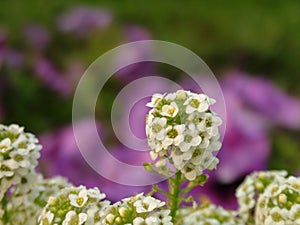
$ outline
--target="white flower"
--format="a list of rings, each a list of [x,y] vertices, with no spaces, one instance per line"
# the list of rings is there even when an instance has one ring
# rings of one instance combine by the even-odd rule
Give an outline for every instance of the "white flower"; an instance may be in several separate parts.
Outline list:
[[[167,101],[174,101],[175,100],[177,95],[175,94],[177,93],[171,93],[167,94],[165,98],[166,98]]]
[[[151,102],[146,104],[146,106],[151,107],[152,107],[152,108],[157,106],[161,99],[162,100],[164,96],[165,95],[159,94],[154,94],[151,99]]]
[[[84,205],[87,201],[88,200],[87,191],[86,189],[82,189],[79,193],[78,195],[74,194],[70,194],[69,196],[70,202],[70,204],[76,207],[83,207]]]
[[[219,127],[222,123],[222,120],[217,116],[212,113],[203,113],[202,117],[201,115],[202,120],[197,124],[197,129],[201,132],[205,132],[209,134],[210,136],[214,136],[218,134],[218,125]]]
[[[289,212],[289,217],[293,222],[294,220],[295,224],[300,224],[300,204],[296,204],[292,206]]]
[[[133,225],[145,225],[146,224],[145,219],[142,218],[142,217],[138,217],[133,220]]]
[[[63,225],[82,225],[87,219],[87,214],[85,213],[80,213],[77,215],[75,211],[69,211],[66,215],[66,217],[62,224]]]
[[[103,193],[100,193],[99,189],[97,188],[91,188],[93,189],[89,189],[89,192],[88,190],[87,194],[90,198],[94,198],[98,200],[99,201],[105,198],[107,196]]]
[[[175,102],[171,102],[171,104],[169,105],[163,105],[162,110],[162,112],[160,114],[163,116],[171,117],[175,117],[178,113],[179,110],[177,104]]]
[[[40,223],[40,225],[48,225],[52,223],[54,216],[54,214],[48,211],[43,219]]]
[[[166,148],[172,145],[173,144],[177,146],[184,140],[184,136],[183,134],[185,129],[185,125],[183,124],[180,125],[170,126],[169,125],[166,129],[166,136],[164,140],[162,141],[162,145]]]
[[[139,213],[150,212],[157,208],[159,208],[165,205],[165,203],[150,196],[148,196],[143,199],[139,200],[134,203],[135,208],[136,206],[136,211]]]
[[[187,95],[186,91],[182,90],[178,90],[176,93],[176,99],[179,100],[185,100],[187,96]]]
[[[151,132],[149,134],[150,138],[154,138],[161,141],[164,139],[166,132],[165,127],[167,122],[166,118],[154,118],[151,125],[150,126],[150,130],[147,132]]]
[[[285,225],[286,223],[284,217],[286,217],[286,215],[288,211],[286,210],[287,209],[283,210],[278,207],[275,207],[270,210],[270,215],[268,215],[265,221],[265,224],[268,225]]]
[[[1,152],[5,152],[11,149],[11,140],[8,138],[3,139],[0,143],[0,150]]]
[[[194,95],[188,98],[184,103],[185,106],[186,104],[186,113],[189,114],[190,114],[196,111],[200,112],[204,112],[208,110],[209,108],[209,102],[207,100],[207,96],[203,94],[198,94],[200,95]]]
[[[187,152],[191,147],[195,147],[199,145],[200,144],[202,139],[198,134],[198,133],[192,130],[188,129],[184,131],[184,139],[179,145],[180,150],[183,152]]]
[[[157,212],[156,212],[150,217],[156,218],[155,223],[156,221],[156,224],[172,225],[173,224],[172,221],[172,217],[170,215],[170,210],[162,210]]]

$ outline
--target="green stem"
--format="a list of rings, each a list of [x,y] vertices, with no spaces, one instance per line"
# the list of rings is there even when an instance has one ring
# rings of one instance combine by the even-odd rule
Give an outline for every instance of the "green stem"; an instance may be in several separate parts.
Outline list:
[[[181,172],[179,171],[177,172],[176,173],[174,179],[170,179],[169,182],[169,188],[171,196],[170,201],[170,211],[171,209],[170,215],[172,218],[172,222],[175,223],[176,214],[181,202],[179,197],[180,193],[181,179]]]
[[[8,221],[8,217],[6,209],[7,202],[8,204],[6,193],[5,194],[3,198],[0,203],[2,207],[2,210],[4,210],[4,214],[3,214],[2,218],[0,218],[1,221],[2,219],[2,223],[3,221],[5,225]]]

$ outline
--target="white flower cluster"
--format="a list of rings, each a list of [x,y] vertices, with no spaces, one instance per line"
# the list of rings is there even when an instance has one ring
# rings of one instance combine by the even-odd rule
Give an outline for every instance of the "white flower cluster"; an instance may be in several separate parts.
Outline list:
[[[268,186],[272,183],[282,179],[287,175],[287,171],[258,171],[260,172],[255,172],[247,176],[241,185],[237,188],[236,195],[238,201],[239,207],[239,214],[242,219],[246,222],[253,223],[253,219],[252,216],[254,212],[259,194],[263,193]]]
[[[183,209],[181,213],[182,215],[182,220],[180,224],[183,225],[244,225],[237,217],[237,212],[233,211],[227,210],[219,206],[216,206],[212,204],[208,204],[204,208],[196,209],[191,208],[187,209]]]
[[[103,200],[105,198],[105,194],[101,193],[97,188],[89,189],[83,186],[77,187],[69,187],[64,189],[55,197],[53,196],[49,198],[47,204],[44,208],[38,220],[38,225],[87,225],[91,224],[96,225],[101,225],[102,218],[105,214],[105,212],[110,203],[109,201]]]
[[[5,221],[5,225],[30,225],[37,224],[37,220],[48,200],[52,196],[56,196],[62,189],[72,185],[64,178],[60,177],[55,177],[47,179],[43,179],[41,175],[36,175],[38,176],[35,182],[29,185],[29,187],[26,193],[23,193],[23,190],[18,187],[18,186],[12,190],[12,192],[8,199],[8,203],[5,210],[6,212],[6,216],[7,221]]]
[[[266,189],[264,193],[260,195],[256,209],[255,218],[256,224],[261,225],[300,225],[300,179],[292,176],[285,179],[284,178],[277,182],[270,184]]]
[[[169,214],[171,210],[164,209],[162,208],[166,203],[159,200],[149,196],[144,196],[143,193],[138,194],[138,195],[128,198],[122,200],[122,202],[118,202],[111,206],[106,216],[103,224],[108,225],[168,225],[172,225],[172,219]]]
[[[2,200],[4,195],[8,190],[12,186],[19,183],[26,183],[30,182],[30,178],[34,178],[30,175],[33,173],[34,169],[38,163],[37,160],[40,156],[39,152],[41,147],[38,143],[38,141],[33,134],[24,132],[24,128],[14,124],[9,126],[0,125],[0,188],[0,200]]]
[[[149,145],[151,149],[151,156],[153,160],[157,160],[156,167],[160,173],[166,173],[167,158],[176,169],[181,171],[188,180],[195,180],[197,176],[201,175],[204,169],[214,169],[218,163],[218,159],[214,156],[213,152],[218,151],[221,146],[219,139],[220,136],[218,127],[221,125],[222,121],[215,113],[210,110],[210,105],[214,104],[215,100],[210,98],[204,94],[196,94],[189,91],[179,90],[175,93],[163,94],[154,94],[151,101],[147,106],[152,108],[147,116],[146,123],[146,132]]]

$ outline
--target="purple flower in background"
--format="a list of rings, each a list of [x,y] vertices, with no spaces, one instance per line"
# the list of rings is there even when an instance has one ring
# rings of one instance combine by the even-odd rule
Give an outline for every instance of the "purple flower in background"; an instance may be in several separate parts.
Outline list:
[[[86,162],[79,151],[74,135],[72,126],[70,125],[51,133],[40,135],[40,141],[43,146],[39,167],[42,173],[48,176],[60,175],[65,176],[73,183],[76,185],[82,184],[91,187],[97,186],[104,192],[106,193],[108,198],[113,201],[117,201],[125,197],[144,191],[149,191],[151,187],[134,187],[117,184],[102,177],[95,172]],[[90,140],[90,136],[91,126],[93,126],[93,120],[84,120],[79,122],[78,122],[76,126],[80,126],[83,137],[86,137],[88,148],[95,152],[94,157],[98,157],[99,164],[105,164],[107,171],[108,171],[115,176],[124,176],[123,171],[117,171],[113,165],[106,164],[106,160],[97,155],[97,149],[94,149],[96,145],[94,140]],[[149,160],[147,152],[141,153],[136,152],[123,147],[115,147],[111,149],[111,154],[120,161],[133,165],[142,164],[142,162]],[[103,132],[100,125],[98,125],[98,132],[103,139]],[[134,174],[129,175],[137,178],[135,179],[143,179],[143,177],[139,177],[139,173]]]
[[[300,101],[297,99],[289,96],[282,91],[269,81],[263,78],[259,77],[254,77],[238,72],[233,72],[226,77],[223,82],[223,87],[226,88],[234,89],[237,95],[239,95],[247,105],[266,119],[270,124],[279,125],[289,128],[293,128],[295,129],[300,127]]]
[[[5,52],[7,45],[7,35],[5,31],[0,28],[0,69],[1,67],[5,57]]]
[[[5,31],[0,29],[0,69],[3,63],[10,67],[19,69],[20,68],[24,65],[24,56],[21,52],[10,47],[8,43],[8,35]]]
[[[240,96],[232,89],[223,87],[223,91],[226,103],[227,115],[227,122],[226,133],[223,141],[223,145],[222,149],[219,153],[220,163],[215,173],[217,180],[226,184],[231,183],[248,173],[254,170],[260,170],[265,169],[266,164],[270,151],[270,145],[268,137],[268,132],[266,124],[260,115],[249,111]]]
[[[133,41],[148,40],[152,39],[152,36],[149,31],[142,27],[135,25],[131,25],[133,26],[127,26],[129,27],[125,28],[125,37],[126,41],[131,42]]]
[[[4,85],[2,80],[0,79],[0,116],[0,120],[2,120],[4,116],[4,112],[3,101],[2,96],[4,95],[2,95],[4,91]],[[1,63],[0,66],[0,77],[1,79],[1,74],[2,76],[1,71]]]
[[[27,25],[24,29],[23,33],[25,40],[29,43],[30,47],[34,48],[36,50],[44,50],[47,46],[50,40],[50,35],[48,31],[43,26],[36,24],[30,24],[32,25]]]
[[[141,63],[132,64],[121,69],[116,74],[122,79],[129,81],[142,77],[146,74],[151,75],[155,74],[155,67],[153,62],[139,62]],[[138,48],[134,47],[131,51],[122,52],[118,55],[115,61],[116,66],[122,65],[127,61],[131,61],[138,60],[144,56],[151,54],[151,46],[148,44]],[[146,29],[139,26],[128,26],[124,32],[124,38],[125,42],[130,42],[137,41],[153,39],[151,35]]]
[[[58,25],[59,29],[65,32],[69,32],[75,34],[80,37],[85,36],[96,30],[101,30],[107,27],[111,24],[113,18],[110,12],[106,10],[93,8],[86,6],[77,7],[72,9],[64,14],[59,18]]]
[[[64,76],[64,74],[57,70],[51,62],[45,58],[38,58],[35,63],[34,68],[35,74],[42,80],[44,84],[48,85],[50,88],[59,93],[63,96],[65,96],[69,95],[72,89],[71,85],[69,84]]]

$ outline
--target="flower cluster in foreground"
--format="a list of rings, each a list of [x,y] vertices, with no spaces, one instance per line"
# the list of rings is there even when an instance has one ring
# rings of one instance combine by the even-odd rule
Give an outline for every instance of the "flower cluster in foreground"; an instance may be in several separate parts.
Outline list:
[[[238,201],[239,207],[239,214],[243,219],[244,221],[251,222],[251,215],[253,215],[257,203],[258,195],[264,193],[265,189],[272,183],[277,182],[287,176],[287,171],[261,171],[259,172],[255,172],[247,176],[241,185],[237,188],[236,195]]]
[[[220,118],[215,113],[210,110],[210,106],[216,101],[204,94],[197,94],[187,91],[179,90],[175,93],[163,94],[154,94],[151,101],[147,106],[152,108],[147,116],[146,123],[146,132],[149,145],[151,149],[151,156],[153,160],[159,159],[156,163],[156,167],[160,173],[164,174],[167,170],[166,166],[168,161],[173,164],[176,170],[180,170],[187,180],[195,180],[197,176],[203,174],[203,169],[214,169],[218,163],[218,159],[214,156],[214,152],[219,150],[221,146],[219,140],[220,136],[218,128],[222,122]]]
[[[0,183],[1,187],[0,192],[0,201],[4,196],[4,195],[11,186],[20,183],[30,183],[34,177],[32,174],[35,168],[38,163],[37,159],[38,159],[40,155],[39,150],[40,152],[41,147],[38,143],[38,141],[33,134],[24,132],[24,128],[14,124],[9,126],[0,125]]]
[[[102,224],[102,220],[104,215],[105,210],[111,202],[104,200],[105,194],[101,193],[97,188],[89,189],[83,186],[77,187],[71,187],[63,189],[56,197],[50,197],[47,204],[44,208],[43,211],[38,220],[40,225],[60,224],[65,225],[72,225],[93,224],[98,225]]]
[[[140,225],[172,225],[173,223],[171,222],[172,218],[169,214],[170,210],[162,208],[165,206],[165,202],[163,202],[150,196],[145,196],[141,193],[129,198],[124,199],[120,202],[115,203],[114,205],[109,208],[108,213],[105,218],[105,224],[110,225],[118,224],[119,225],[127,224]]]
[[[49,198],[49,197],[56,196],[62,189],[72,185],[64,178],[60,177],[56,177],[45,179],[40,175],[36,174],[37,178],[35,182],[29,185],[28,190],[24,193],[18,186],[12,190],[11,196],[9,201],[6,207],[6,217],[9,219],[6,221],[6,225],[27,225],[36,224],[38,216],[40,215]]]
[[[205,206],[198,209],[189,208],[187,209],[183,209],[181,213],[182,213],[182,220],[180,224],[183,225],[244,225],[241,220],[240,221],[237,217],[237,212],[233,211],[227,210],[219,206],[216,206],[212,204],[210,204]]]
[[[269,185],[266,189],[264,193],[259,197],[256,210],[255,218],[256,224],[269,225],[300,225],[300,179],[292,176],[286,179],[282,179]]]

